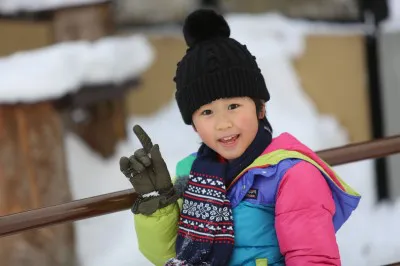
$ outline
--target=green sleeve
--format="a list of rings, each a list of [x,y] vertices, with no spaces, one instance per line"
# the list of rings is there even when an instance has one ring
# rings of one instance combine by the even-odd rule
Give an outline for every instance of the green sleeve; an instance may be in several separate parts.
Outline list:
[[[182,204],[181,198],[177,203],[168,206],[158,210],[150,216],[141,215],[141,214],[134,215],[135,230],[137,235],[138,243],[140,252],[151,262],[155,265],[164,265],[168,259],[175,257],[175,244],[177,236],[178,225],[180,209]],[[181,176],[187,176],[190,172],[191,166],[194,160],[195,156],[189,156],[177,163],[176,172],[176,176],[173,180],[174,183]]]
[[[164,265],[168,259],[175,257],[175,244],[177,235],[179,212],[179,208],[177,202],[157,211],[152,216],[147,216],[139,214],[134,215],[135,228],[138,240],[139,251],[151,262],[155,265]]]

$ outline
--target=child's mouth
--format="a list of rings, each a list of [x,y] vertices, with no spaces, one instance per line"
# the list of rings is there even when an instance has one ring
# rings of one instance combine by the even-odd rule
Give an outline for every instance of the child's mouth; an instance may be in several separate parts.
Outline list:
[[[234,145],[237,141],[238,137],[239,139],[240,134],[236,134],[238,135],[234,135],[218,139],[219,142],[225,146],[230,146]]]

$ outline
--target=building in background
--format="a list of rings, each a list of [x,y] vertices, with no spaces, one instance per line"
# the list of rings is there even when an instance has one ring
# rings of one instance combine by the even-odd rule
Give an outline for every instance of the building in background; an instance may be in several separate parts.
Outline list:
[[[69,2],[56,1],[59,5],[46,5],[53,2],[30,1],[0,2],[0,9],[0,94],[0,216],[64,203],[72,201],[66,158],[65,135],[71,131],[97,154],[105,158],[112,156],[118,142],[126,139],[126,114],[124,106],[125,92],[137,86],[140,75],[151,63],[153,57],[152,50],[143,36],[115,37],[114,18],[113,8],[110,1],[96,0],[89,2],[77,2],[73,5]],[[58,226],[23,233],[0,239],[0,260],[2,265],[63,266],[77,265],[77,259],[73,224],[63,224]]]

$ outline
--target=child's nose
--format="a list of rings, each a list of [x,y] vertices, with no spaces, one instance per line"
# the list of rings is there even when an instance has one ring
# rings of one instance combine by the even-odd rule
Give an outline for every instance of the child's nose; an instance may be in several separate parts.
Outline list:
[[[232,127],[232,122],[228,119],[226,118],[228,117],[219,117],[216,128],[218,130],[224,130],[228,129]]]

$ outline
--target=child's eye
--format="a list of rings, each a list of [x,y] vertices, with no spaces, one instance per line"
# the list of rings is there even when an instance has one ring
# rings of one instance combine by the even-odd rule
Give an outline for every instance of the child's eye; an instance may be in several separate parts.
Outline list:
[[[211,115],[212,113],[212,111],[208,109],[207,110],[203,110],[201,113],[201,115]]]
[[[229,110],[232,110],[237,108],[241,105],[237,104],[230,104],[228,107]]]

